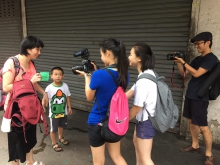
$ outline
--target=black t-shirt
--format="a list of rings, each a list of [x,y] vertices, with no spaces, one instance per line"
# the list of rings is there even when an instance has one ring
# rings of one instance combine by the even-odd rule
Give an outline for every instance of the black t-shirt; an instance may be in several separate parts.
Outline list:
[[[193,60],[190,65],[192,67],[197,70],[198,70],[200,66],[202,68],[207,70],[209,71],[199,77],[196,78],[192,76],[192,77],[188,85],[188,88],[186,93],[186,97],[190,98],[191,99],[197,100],[208,101],[209,99],[209,94],[208,92],[201,98],[197,96],[197,92],[202,84],[206,79],[210,73],[210,72],[217,63],[218,59],[213,53],[209,53],[204,56],[199,56],[194,59]]]

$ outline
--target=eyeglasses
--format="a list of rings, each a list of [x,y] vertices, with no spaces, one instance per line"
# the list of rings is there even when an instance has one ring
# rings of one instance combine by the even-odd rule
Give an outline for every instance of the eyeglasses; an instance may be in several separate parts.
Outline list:
[[[193,44],[194,46],[198,46],[203,43],[205,43],[203,40],[202,42],[198,42]]]

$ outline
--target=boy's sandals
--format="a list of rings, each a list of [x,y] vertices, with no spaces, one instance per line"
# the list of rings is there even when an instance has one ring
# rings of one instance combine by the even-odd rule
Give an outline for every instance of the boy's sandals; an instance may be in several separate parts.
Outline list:
[[[60,140],[59,138],[59,142],[63,144],[64,145],[68,145],[69,143],[66,139],[65,140],[63,136]]]
[[[52,148],[55,150],[53,151],[59,152],[64,150],[60,147],[59,147],[58,143],[56,143],[52,145]]]

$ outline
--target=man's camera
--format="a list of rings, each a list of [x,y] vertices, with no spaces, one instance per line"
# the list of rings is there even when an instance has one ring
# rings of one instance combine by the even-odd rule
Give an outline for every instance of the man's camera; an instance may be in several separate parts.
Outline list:
[[[167,54],[167,60],[175,60],[175,57],[179,58],[183,58],[181,59],[185,60],[185,56],[184,52],[177,52],[173,54]]]
[[[87,58],[90,56],[89,52],[87,48],[84,49],[78,52],[74,53],[74,57],[79,57],[80,55],[83,60],[82,61],[82,65],[77,65],[72,67],[72,72],[75,74],[79,74],[76,71],[76,70],[83,71],[86,73],[90,73],[90,72],[94,71],[94,67],[91,63],[91,61]]]

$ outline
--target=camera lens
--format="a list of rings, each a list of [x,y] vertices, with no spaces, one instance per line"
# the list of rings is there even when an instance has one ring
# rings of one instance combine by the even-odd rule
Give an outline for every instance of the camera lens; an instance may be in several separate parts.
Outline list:
[[[73,66],[72,69],[73,74],[77,74],[76,75],[80,73],[76,72],[76,70],[83,71],[84,70],[82,66]]]
[[[181,58],[184,60],[185,60],[185,54],[182,52],[177,52],[174,54],[167,54],[167,60],[176,60],[176,58],[174,57]]]
[[[175,58],[174,59],[174,54],[167,54],[167,60],[174,60]]]
[[[81,56],[82,52],[80,51],[75,53],[74,52],[74,57],[76,57]]]
[[[78,57],[81,56],[83,58],[88,58],[89,54],[88,50],[89,49],[86,48],[82,49],[82,50],[75,53],[74,52],[74,57]]]

